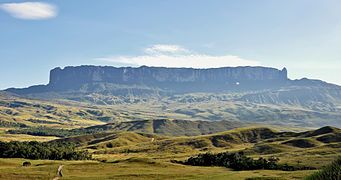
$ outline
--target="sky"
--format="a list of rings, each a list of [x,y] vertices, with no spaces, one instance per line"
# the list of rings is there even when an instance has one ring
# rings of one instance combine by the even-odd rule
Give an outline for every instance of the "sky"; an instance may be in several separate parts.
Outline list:
[[[100,0],[48,0],[44,1],[0,0],[0,89],[5,89],[11,87],[25,87],[38,84],[47,84],[49,79],[49,71],[56,67],[84,65],[132,66],[137,67],[143,65],[154,66],[203,68],[233,66],[263,66],[288,69],[289,78],[296,79],[305,77],[315,79],[319,79],[341,85],[341,0],[245,0],[241,1],[231,0]]]

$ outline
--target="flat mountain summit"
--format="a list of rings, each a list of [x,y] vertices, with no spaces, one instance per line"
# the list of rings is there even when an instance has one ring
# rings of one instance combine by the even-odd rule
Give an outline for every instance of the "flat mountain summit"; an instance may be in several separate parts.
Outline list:
[[[98,92],[106,94],[118,95],[131,94],[137,95],[144,94],[151,94],[156,92],[162,94],[184,93],[207,92],[242,92],[256,90],[262,90],[293,86],[326,86],[327,83],[320,81],[315,81],[306,79],[298,80],[290,80],[287,75],[287,68],[281,70],[267,67],[229,67],[202,69],[153,67],[142,66],[137,68],[129,67],[91,66],[77,66],[75,67],[56,68],[50,71],[50,79],[48,85],[39,85],[21,89],[10,88],[6,91],[22,95],[29,94],[52,92]]]

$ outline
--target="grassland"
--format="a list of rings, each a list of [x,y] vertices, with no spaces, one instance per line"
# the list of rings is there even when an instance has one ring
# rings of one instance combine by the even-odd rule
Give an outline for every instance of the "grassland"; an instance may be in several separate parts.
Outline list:
[[[78,148],[93,153],[94,161],[62,161],[11,159],[0,159],[0,179],[52,179],[56,174],[57,169],[60,164],[65,165],[63,169],[64,175],[62,179],[242,179],[256,177],[283,179],[301,179],[305,176],[316,172],[311,170],[290,172],[282,171],[259,170],[255,171],[233,171],[229,169],[220,167],[200,167],[188,166],[172,163],[172,160],[183,160],[200,153],[211,152],[230,152],[243,150],[247,155],[255,158],[275,156],[280,159],[279,163],[287,163],[291,165],[302,165],[319,168],[325,166],[341,154],[340,129],[328,127],[313,131],[301,132],[312,127],[300,128],[298,121],[288,121],[285,125],[278,123],[284,119],[295,115],[304,119],[304,123],[310,123],[313,127],[318,119],[307,120],[315,111],[306,109],[302,107],[287,107],[272,105],[247,104],[242,102],[234,103],[227,101],[214,100],[191,103],[186,99],[182,101],[170,99],[161,102],[151,101],[144,103],[97,106],[84,103],[77,103],[66,101],[48,101],[25,99],[14,97],[0,97],[0,120],[2,124],[0,131],[0,141],[46,141],[55,140],[70,141],[78,144]],[[54,136],[35,136],[24,134],[8,134],[6,131],[41,126],[54,129],[62,129],[68,131],[75,128],[97,128],[102,130],[95,133],[69,137],[65,139]],[[186,125],[179,123],[174,125],[174,119],[195,120],[228,120],[237,122],[244,117],[248,127],[217,133],[208,130],[198,131],[203,124]],[[266,128],[256,122],[263,120],[267,124],[271,118],[275,118]],[[25,167],[21,166],[24,161],[30,161],[33,166]],[[232,124],[230,128],[226,126],[225,130],[239,126]],[[151,121],[157,119],[161,122]],[[289,130],[293,132],[282,132]],[[170,101],[174,103],[166,104]],[[181,131],[180,127],[185,127]]]
[[[301,171],[289,172],[264,170],[252,171],[233,171],[225,168],[217,167],[198,167],[181,165],[155,160],[150,160],[137,158],[113,163],[106,163],[94,161],[59,161],[37,160],[30,160],[33,166],[27,167],[22,167],[22,163],[25,159],[0,159],[0,179],[53,179],[56,175],[57,168],[60,164],[64,164],[63,173],[63,179],[244,179],[250,177],[272,177],[284,179],[299,179],[313,172],[314,171]]]
[[[63,140],[77,143],[80,149],[86,149],[93,153],[94,160],[90,161],[61,161],[39,160],[29,160],[33,165],[29,167],[23,167],[22,163],[27,160],[21,159],[0,159],[0,179],[52,179],[55,175],[59,165],[64,165],[63,171],[64,175],[62,179],[241,179],[261,177],[264,178],[287,179],[301,179],[306,176],[312,174],[316,170],[294,171],[258,170],[252,171],[234,171],[226,168],[218,167],[200,167],[188,166],[172,163],[172,160],[183,160],[198,153],[211,152],[223,152],[227,151],[232,152],[242,150],[253,158],[274,156],[280,159],[279,163],[287,163],[290,165],[302,165],[311,167],[320,168],[328,164],[341,154],[340,142],[323,142],[316,140],[327,135],[336,135],[340,133],[340,129],[329,127],[322,128],[318,130],[296,133],[275,131],[267,128],[254,127],[236,129],[220,133],[208,135],[187,137],[172,137],[149,134],[129,132],[105,132],[97,134],[72,137]],[[285,142],[296,140],[297,139],[307,139],[308,142],[313,142],[314,147],[302,147],[295,144]],[[259,153],[256,149],[263,146],[271,150],[264,153]],[[215,141],[218,137],[219,141]],[[276,149],[279,151],[272,151]]]

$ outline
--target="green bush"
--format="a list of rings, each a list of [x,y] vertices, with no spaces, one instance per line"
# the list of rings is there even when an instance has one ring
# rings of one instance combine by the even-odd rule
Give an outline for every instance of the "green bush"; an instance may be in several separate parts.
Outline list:
[[[319,171],[305,178],[307,180],[340,180],[341,178],[341,156],[339,157],[329,165],[325,167]]]

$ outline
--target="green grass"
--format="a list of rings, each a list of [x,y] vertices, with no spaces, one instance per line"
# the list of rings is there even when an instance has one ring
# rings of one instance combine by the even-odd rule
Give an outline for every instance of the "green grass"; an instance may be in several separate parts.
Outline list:
[[[245,150],[254,158],[274,156],[280,158],[280,163],[287,163],[290,165],[301,165],[319,168],[324,166],[341,154],[341,149],[337,147],[337,143],[326,143],[320,142],[316,143],[316,147],[304,148],[289,146],[284,144],[288,139],[303,138],[311,139],[316,142],[315,138],[322,135],[306,137],[304,133],[301,136],[281,138],[276,137],[277,131],[269,129],[257,127],[241,128],[215,134],[191,137],[171,137],[129,132],[110,132],[99,134],[74,137],[67,139],[73,142],[80,142],[83,149],[87,149],[94,154],[95,161],[59,161],[37,160],[29,160],[33,165],[29,167],[22,167],[23,159],[0,159],[0,179],[52,179],[56,172],[57,167],[61,164],[65,165],[63,171],[65,176],[62,179],[229,179],[243,179],[247,178],[256,179],[301,179],[315,172],[316,171],[295,171],[291,172],[267,170],[247,171],[234,171],[221,167],[197,167],[180,165],[171,163],[171,160],[184,160],[193,155],[209,151],[214,152],[223,152],[227,151],[231,152]],[[255,147],[265,145],[276,148],[281,152],[270,152],[262,155],[258,152],[253,150]],[[226,146],[215,146],[212,142],[213,137],[218,137],[226,141]],[[271,141],[274,134],[276,136]],[[150,140],[154,138],[153,142]]]
[[[311,174],[311,171],[297,171],[293,172],[273,171],[262,170],[256,171],[232,171],[228,169],[219,167],[200,167],[186,166],[165,162],[145,160],[146,159],[129,160],[116,163],[102,163],[94,161],[46,161],[38,160],[30,161],[33,165],[29,167],[22,167],[22,162],[27,161],[23,159],[0,159],[0,179],[51,179],[55,176],[58,165],[63,164],[63,179],[219,179],[244,179],[250,177],[267,177],[287,179],[299,179],[307,175]]]

